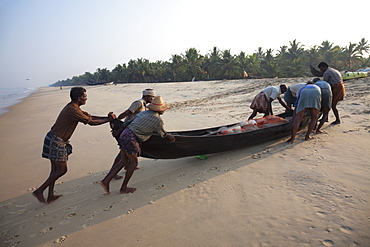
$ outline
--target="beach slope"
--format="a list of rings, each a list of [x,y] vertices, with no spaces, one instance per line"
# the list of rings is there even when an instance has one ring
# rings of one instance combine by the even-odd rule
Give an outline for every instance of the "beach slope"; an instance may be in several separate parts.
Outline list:
[[[312,140],[303,141],[305,130],[298,133],[295,144],[285,143],[289,137],[247,148],[211,155],[205,161],[194,157],[171,160],[156,160],[139,158],[139,167],[130,182],[131,186],[139,188],[134,194],[122,195],[118,191],[122,181],[111,181],[111,195],[106,195],[98,182],[105,176],[119,150],[107,124],[93,127],[79,124],[71,140],[74,150],[68,162],[68,173],[56,182],[55,192],[64,196],[49,205],[40,204],[31,194],[47,177],[50,170],[50,161],[41,158],[42,142],[60,111],[69,100],[69,88],[41,88],[0,117],[0,150],[1,154],[0,195],[0,246],[103,246],[344,246],[369,246],[370,240],[370,110],[369,106],[370,78],[361,78],[346,81],[347,97],[337,105],[343,122],[339,125],[331,126],[327,123],[322,130],[326,133],[314,135]],[[118,114],[126,110],[132,101],[140,98],[142,89],[153,88],[171,107],[163,116],[168,131],[196,129],[224,125],[246,120],[251,112],[249,105],[254,96],[264,87],[284,83],[288,85],[307,81],[311,78],[272,79],[198,82],[150,84],[131,84],[87,87],[88,101],[82,109],[94,115],[106,115],[110,110]],[[273,107],[275,113],[283,112],[283,108],[275,101]],[[331,111],[329,121],[335,119]]]

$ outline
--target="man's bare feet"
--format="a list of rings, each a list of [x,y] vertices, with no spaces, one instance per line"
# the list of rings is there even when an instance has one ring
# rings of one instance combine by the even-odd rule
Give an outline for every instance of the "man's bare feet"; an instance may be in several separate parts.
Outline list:
[[[340,121],[338,120],[335,121],[331,123],[331,125],[335,125],[340,124]]]
[[[116,180],[119,180],[123,178],[123,176],[117,175],[113,178]]]
[[[294,141],[295,140],[291,138],[286,141],[286,142],[292,144]]]
[[[132,193],[137,190],[135,189],[137,188],[133,188],[127,187],[125,189],[121,189],[120,192],[120,194],[125,194]]]
[[[37,198],[37,199],[40,203],[44,203],[47,204],[47,203],[43,195],[44,194],[37,193],[36,191],[32,193],[33,196]]]
[[[48,203],[50,203],[54,201],[63,196],[64,195],[54,195],[50,197],[48,197],[47,202]]]
[[[138,170],[139,168],[140,167],[135,167],[135,170]],[[126,166],[124,169],[127,170]]]
[[[309,136],[305,136],[305,140],[309,140],[314,139],[313,137]]]
[[[102,181],[98,183],[103,187],[103,188],[107,194],[110,194],[109,187],[109,185],[105,185]]]

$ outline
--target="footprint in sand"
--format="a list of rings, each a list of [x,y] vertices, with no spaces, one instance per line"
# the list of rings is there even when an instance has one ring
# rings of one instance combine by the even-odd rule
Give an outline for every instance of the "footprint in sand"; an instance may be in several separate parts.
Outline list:
[[[155,188],[157,190],[164,189],[164,185],[160,185]]]
[[[98,209],[94,211],[94,214],[97,214],[101,212],[102,210],[103,209]]]
[[[340,229],[340,231],[344,232],[342,233],[351,234],[353,231],[354,230],[350,227],[346,226],[342,226]]]
[[[63,220],[60,224],[63,225],[67,224],[68,222],[69,224],[69,219],[77,215],[75,212],[73,212],[65,216]]]
[[[45,234],[49,232],[53,229],[53,227],[49,227],[47,228],[46,228],[40,231],[39,233],[41,234]]]
[[[4,208],[7,209],[12,207],[17,203],[14,202],[9,202],[0,206]]]
[[[73,207],[68,207],[64,209],[64,211],[68,211],[73,210],[77,208],[77,206],[71,206]]]
[[[14,242],[8,245],[8,247],[16,246],[22,241],[16,241],[18,242]]]
[[[88,225],[90,224],[83,224],[80,229],[84,229],[90,226]]]
[[[59,244],[61,244],[67,237],[67,235],[63,236],[55,240],[54,243]]]
[[[327,213],[325,212],[319,211],[316,213],[319,217],[324,218],[325,218]]]
[[[46,216],[46,213],[40,213],[35,216],[38,217]]]
[[[104,211],[110,211],[113,207],[115,205],[111,205],[105,208],[104,207]]]
[[[324,246],[334,246],[334,242],[330,240],[323,240],[322,242]]]
[[[95,216],[95,215],[89,215],[86,220],[87,221],[91,220],[96,217]]]
[[[14,239],[20,236],[21,235],[15,234],[17,235],[14,235],[8,238],[3,242],[7,243],[10,242]]]
[[[69,214],[64,217],[64,219],[68,219],[72,217],[78,215],[74,212],[73,212]]]
[[[0,237],[3,237],[7,235],[8,231],[9,230],[4,230],[0,233]]]

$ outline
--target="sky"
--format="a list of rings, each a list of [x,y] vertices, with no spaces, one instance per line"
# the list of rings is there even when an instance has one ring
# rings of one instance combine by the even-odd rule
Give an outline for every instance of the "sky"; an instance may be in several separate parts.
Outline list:
[[[152,62],[159,60],[168,62],[174,54],[184,54],[187,49],[196,48],[202,55],[206,55],[214,47],[223,50],[230,50],[234,56],[242,51],[252,55],[258,48],[278,50],[282,46],[289,46],[294,39],[307,49],[326,40],[341,47],[348,46],[350,42],[357,43],[363,38],[370,41],[369,21],[367,12],[370,7],[370,1],[360,0],[345,1],[325,0],[298,1],[294,0],[261,0],[257,1],[235,0],[222,1],[217,0],[5,0],[0,0],[0,88],[19,87],[37,87],[51,85],[59,80],[63,80],[89,72],[93,73],[99,68],[113,69],[119,64],[127,63],[132,59],[145,58]]]

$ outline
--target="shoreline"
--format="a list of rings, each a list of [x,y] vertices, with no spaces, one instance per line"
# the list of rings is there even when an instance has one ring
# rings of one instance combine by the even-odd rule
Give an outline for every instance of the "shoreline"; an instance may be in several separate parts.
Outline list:
[[[16,93],[14,93],[10,95],[4,95],[1,100],[0,112],[0,116],[1,116],[6,113],[9,112],[11,107],[22,102],[23,101],[28,97],[38,90],[40,88],[27,88],[30,90],[24,91],[20,91]]]

